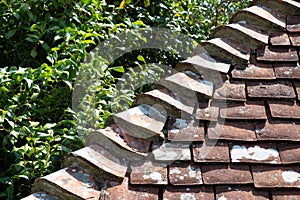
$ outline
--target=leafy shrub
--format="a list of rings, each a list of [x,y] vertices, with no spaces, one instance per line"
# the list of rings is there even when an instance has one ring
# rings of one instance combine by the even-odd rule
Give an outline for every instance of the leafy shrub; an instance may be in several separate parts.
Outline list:
[[[161,27],[179,31],[198,41],[205,40],[215,27],[226,22],[231,14],[237,10],[246,6],[249,1],[217,1],[213,0],[197,1],[175,1],[165,0],[157,2],[148,0],[140,1],[68,0],[0,0],[0,139],[1,143],[0,152],[0,198],[13,199],[18,199],[29,194],[31,185],[35,178],[48,174],[58,169],[64,154],[84,146],[76,127],[85,121],[79,117],[88,114],[78,115],[71,109],[74,82],[79,69],[85,69],[88,78],[89,70],[95,69],[86,65],[80,66],[91,50],[101,42],[111,37],[130,29],[137,29],[141,27]],[[138,80],[158,77],[162,72],[159,64],[175,65],[181,58],[173,52],[159,51],[152,49],[134,51],[126,54],[102,70],[98,70],[99,80],[93,101],[89,102],[95,106],[95,113],[90,113],[96,118],[93,127],[99,128],[104,126],[105,122],[113,112],[112,106],[122,110],[130,105],[133,97],[138,93],[148,90],[152,85],[147,84],[134,92],[129,90],[125,95],[116,97],[124,102],[123,107],[112,101],[116,92],[116,83],[125,72],[130,73],[131,67],[139,67],[142,72],[138,77],[131,74],[133,84]],[[154,71],[144,66],[145,63],[158,63]],[[110,62],[98,58],[94,61],[102,65]]]

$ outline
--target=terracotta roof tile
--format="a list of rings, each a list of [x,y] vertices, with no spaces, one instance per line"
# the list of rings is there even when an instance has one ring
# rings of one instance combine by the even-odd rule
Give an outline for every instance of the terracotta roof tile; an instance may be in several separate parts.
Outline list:
[[[154,105],[158,104],[164,108],[162,109],[161,107],[161,110],[165,109],[167,113],[167,115],[175,117],[190,118],[194,111],[194,106],[188,105],[184,103],[180,102],[180,101],[177,94],[173,92],[169,91],[165,89],[156,89],[141,95],[137,96],[136,101],[135,103],[139,105],[143,104],[150,105]],[[194,101],[196,100],[195,98]]]
[[[200,103],[199,101],[199,107],[200,108],[196,109],[196,119],[210,121],[217,121],[219,116],[219,107],[218,103],[211,102],[210,104],[208,103]]]
[[[171,184],[174,185],[199,185],[203,184],[201,170],[199,165],[190,163],[182,163],[176,162],[172,164],[171,164],[169,168],[169,179]]]
[[[256,53],[258,62],[259,61],[263,61],[284,62],[297,62],[299,59],[297,51],[295,48],[279,48],[268,46],[267,46],[263,49],[257,49]]]
[[[264,103],[263,101],[246,101],[248,102],[234,103],[229,103],[225,106],[220,109],[220,117],[228,119],[267,119]]]
[[[252,170],[254,183],[255,187],[262,188],[275,188],[277,187],[282,188],[280,187],[287,188],[299,188],[300,186],[300,170],[299,166],[282,166],[278,167],[272,166],[252,166],[251,168]]]
[[[300,199],[300,191],[282,190],[280,191],[271,191],[272,195],[272,199],[275,200],[296,200]]]
[[[81,169],[73,167],[69,167],[71,168],[62,169],[56,172],[43,177],[36,180],[32,189],[33,192],[43,191],[54,194],[59,194],[62,199],[68,199],[81,200],[82,198],[86,199],[97,200],[101,197],[101,193],[98,189],[95,178],[90,175],[91,174],[86,173]]]
[[[151,161],[146,162],[143,160],[140,162],[136,162],[132,163],[131,167],[132,171],[130,174],[130,183],[133,184],[145,184],[166,185],[168,184],[167,169],[166,165],[155,163],[149,162]]]
[[[249,166],[245,165],[225,165],[219,164],[217,165],[205,165],[201,166],[202,175],[204,183],[207,184],[244,184],[253,183],[252,177],[251,175]]]
[[[171,118],[168,122],[168,139],[172,141],[203,141],[204,139],[204,134],[205,132],[204,127],[204,123],[197,120],[195,121],[196,120],[189,121],[178,118]]]
[[[211,187],[184,187],[186,188],[180,187],[167,187],[163,194],[163,199],[166,200],[172,200],[185,199],[210,200],[214,199],[214,195],[213,188]]]
[[[262,45],[264,45],[268,44],[269,37],[268,30],[263,27],[259,27],[254,25],[248,24],[245,22],[237,22],[239,23],[229,24],[224,27],[218,27],[213,34],[212,37],[216,38],[217,37],[224,37],[239,38],[240,40],[241,41],[252,49],[256,49]]]
[[[264,144],[247,144],[243,145],[231,144],[230,150],[230,154],[231,160],[234,163],[244,162],[245,163],[262,163],[277,164],[281,164],[280,159],[279,152],[278,152],[276,144],[266,143],[262,143]]]
[[[251,64],[247,65],[236,65],[232,71],[231,74],[233,79],[260,79],[267,80],[274,79],[276,78],[274,72],[273,68],[271,64]]]
[[[227,199],[234,200],[242,199],[253,200],[269,200],[269,195],[268,191],[260,191],[255,189],[255,188],[248,186],[217,186],[216,189],[216,199],[219,200],[223,200]]]
[[[245,83],[246,82],[240,81],[225,81],[223,85],[219,88],[216,89],[214,94],[213,97],[214,99],[227,100],[245,101],[246,100]]]
[[[299,40],[300,36],[300,33],[291,33],[290,32],[289,37],[293,46],[298,47],[300,47],[300,38]]]
[[[232,23],[242,21],[247,21],[257,25],[270,27],[270,28],[275,26],[279,29],[285,29],[286,25],[285,20],[286,22],[285,15],[283,14],[275,11],[269,8],[261,6],[254,5],[241,11],[239,11],[231,18],[230,23]]]
[[[279,145],[278,143],[278,148],[282,163],[288,164],[293,163],[300,163],[300,144],[296,144],[280,143]]]
[[[255,126],[255,131],[257,135],[257,139],[260,140],[281,140],[296,141],[300,141],[300,124],[299,122],[287,121],[282,121],[275,120],[271,121],[267,121],[264,123],[257,123]]]
[[[275,65],[274,63],[274,67],[275,73],[277,78],[287,78],[300,79],[300,68],[299,63],[276,63]]]
[[[275,32],[277,33],[272,33],[270,36],[270,42],[272,46],[290,46],[291,43],[290,42],[288,34],[283,32]]]
[[[281,98],[294,99],[295,97],[295,92],[293,88],[292,83],[288,81],[273,81],[275,82],[267,81],[259,81],[261,82],[248,81],[247,84],[247,93],[250,98],[272,98],[276,99]]]
[[[215,123],[211,123],[209,127],[208,128],[208,138],[213,139],[233,140],[248,141],[256,141],[256,135],[254,129],[254,123],[248,122],[226,122],[223,124]]]
[[[110,187],[109,186],[105,192],[105,200],[154,200],[158,200],[158,196],[159,190],[158,188],[152,187],[136,186],[128,185],[128,178],[125,178],[122,184],[117,185]]]
[[[227,144],[227,143],[220,142],[214,141],[205,141],[204,143],[200,144],[192,144],[194,162],[206,162],[204,163],[211,162],[230,162],[229,153],[229,148]]]
[[[132,108],[114,115],[114,119],[116,123],[125,133],[134,137],[148,139],[155,137],[159,137],[157,136],[163,137],[162,131],[164,124],[166,120],[166,116],[161,113],[156,109],[148,105],[140,105],[140,106]]]
[[[292,0],[275,0],[271,1],[269,0],[254,0],[252,3],[252,4],[266,6],[287,15],[297,15],[299,11],[300,5],[300,3],[297,2]]]
[[[273,118],[292,119],[300,119],[300,104],[294,101],[268,101],[269,107],[270,107],[271,115]]]
[[[287,30],[291,32],[300,32],[300,17],[298,16],[292,16],[288,15],[287,18]]]
[[[46,193],[48,192],[44,192],[40,191],[42,192],[37,192],[29,196],[22,199],[23,200],[59,200],[60,198],[52,194]]]
[[[296,81],[294,82],[295,86],[298,100],[300,100],[300,81]]]

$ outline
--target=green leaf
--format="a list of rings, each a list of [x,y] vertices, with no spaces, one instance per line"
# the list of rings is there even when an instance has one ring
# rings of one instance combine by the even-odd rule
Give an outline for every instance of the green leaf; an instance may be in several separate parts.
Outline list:
[[[33,48],[30,53],[30,56],[34,58],[38,55],[37,54],[36,48]]]
[[[144,6],[146,7],[150,6],[150,0],[144,0]]]
[[[56,126],[58,124],[54,123],[47,123],[42,127],[45,129],[50,129]]]
[[[56,26],[50,26],[52,27],[48,28],[48,30],[52,30],[51,31],[60,29],[60,27],[55,25]]]
[[[123,67],[124,66],[118,66],[110,68],[112,70],[117,72],[124,73],[125,71]]]
[[[145,63],[146,63],[146,62],[143,56],[139,55],[138,55],[137,59],[142,62]]]
[[[16,29],[13,29],[9,31],[5,34],[6,39],[10,39],[11,38],[15,35],[16,31]]]

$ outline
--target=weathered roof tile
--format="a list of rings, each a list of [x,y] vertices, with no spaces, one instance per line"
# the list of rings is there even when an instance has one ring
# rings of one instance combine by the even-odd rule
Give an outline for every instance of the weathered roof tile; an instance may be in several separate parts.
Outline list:
[[[295,101],[268,101],[269,107],[270,107],[271,115],[273,118],[292,119],[300,119],[300,104]]]
[[[300,81],[295,81],[294,83],[296,90],[298,100],[300,100]]]
[[[288,190],[280,190],[275,191],[271,191],[272,197],[273,200],[296,200],[300,199],[300,191],[298,190],[294,191]]]
[[[214,195],[213,188],[211,187],[167,187],[165,191],[164,189],[163,198],[165,200],[169,200],[188,199],[210,200],[214,199]]]
[[[220,109],[220,117],[228,119],[267,119],[264,103],[263,101],[246,101],[248,102],[243,102],[239,103],[235,102],[236,103],[229,103]]]
[[[178,118],[170,118],[168,122],[168,139],[172,141],[203,141],[204,139],[204,134],[205,132],[204,127],[204,123],[197,120],[196,121],[194,120],[190,121]]]
[[[294,99],[295,97],[295,92],[293,88],[292,83],[288,81],[261,81],[248,81],[247,84],[247,93],[250,98],[272,98],[277,99],[281,98]]]
[[[299,188],[300,186],[300,170],[299,166],[279,166],[281,167],[275,166],[262,166],[258,165],[260,166],[252,166],[251,168],[252,170],[254,183],[255,187],[262,188],[282,188],[280,187],[287,188]]]
[[[297,62],[299,59],[297,51],[295,48],[278,48],[269,46],[265,46],[265,48],[263,49],[257,49],[256,53],[258,62],[259,61],[264,61],[283,62]]]
[[[250,186],[217,186],[216,189],[216,199],[219,200],[223,200],[227,199],[234,200],[240,199],[255,200],[269,200],[269,195],[268,191],[261,191],[254,188]]]
[[[117,186],[108,187],[105,192],[105,200],[154,200],[158,200],[159,192],[159,188],[142,186],[133,186],[128,184],[128,178],[125,178],[122,184],[116,185]]]
[[[254,129],[254,123],[248,122],[226,122],[223,124],[215,123],[211,123],[208,128],[208,138],[213,139],[233,140],[246,141],[256,141],[256,135]]]
[[[150,162],[150,161],[147,162],[144,160],[141,161],[132,163],[131,167],[132,171],[130,174],[130,183],[133,184],[148,184],[163,185],[168,185],[167,169],[166,165],[155,163]]]
[[[211,162],[230,162],[229,152],[229,148],[227,144],[227,143],[220,142],[214,141],[205,141],[204,143],[200,144],[192,144],[194,162],[206,162],[204,163]]]
[[[257,135],[257,139],[260,140],[281,140],[296,141],[300,141],[300,122],[286,121],[267,120],[265,123],[257,123],[255,126],[255,131]]]
[[[223,85],[215,90],[215,92],[213,96],[214,99],[227,100],[245,101],[246,100],[245,83],[246,82],[240,81],[227,81],[229,80],[225,81]]]
[[[253,183],[252,177],[251,175],[249,166],[245,165],[225,165],[219,164],[217,165],[205,165],[201,166],[202,175],[204,183],[207,184],[244,184]]]
[[[296,144],[282,143],[277,144],[278,148],[282,163],[286,164],[295,163],[300,163],[300,144]]]
[[[169,179],[171,184],[174,185],[199,185],[203,184],[200,166],[196,164],[188,163],[182,163],[176,162],[172,164],[171,164],[169,168]]]
[[[196,109],[196,119],[210,121],[217,121],[219,116],[219,103],[213,103],[215,102],[207,103],[203,103],[199,102],[199,107],[200,108]]]
[[[248,144],[242,145],[232,144],[230,149],[230,153],[231,161],[234,163],[244,162],[245,163],[263,163],[276,164],[280,164],[280,157],[277,148],[276,144],[266,143],[262,143],[264,144]]]
[[[231,74],[233,79],[260,79],[267,80],[274,79],[276,78],[274,72],[273,68],[271,64],[264,64],[259,63],[255,64],[243,65],[236,65],[232,71]]]
[[[298,47],[300,46],[300,32],[298,33],[291,33],[290,32],[289,37],[293,46]]]
[[[287,30],[290,32],[300,32],[300,17],[298,16],[292,16],[288,15],[287,18]]]
[[[293,63],[275,63],[274,66],[275,73],[277,78],[283,78],[296,79],[300,79],[300,68],[299,63],[295,63],[297,62]]]
[[[284,32],[275,32],[270,35],[270,42],[272,46],[290,46],[290,42],[288,34]]]

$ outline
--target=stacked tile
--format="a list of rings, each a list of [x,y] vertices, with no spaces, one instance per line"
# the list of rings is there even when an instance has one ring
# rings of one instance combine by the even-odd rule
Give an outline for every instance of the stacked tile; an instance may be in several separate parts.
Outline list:
[[[69,155],[63,164],[66,168],[37,180],[33,189],[34,194],[26,199],[34,199],[42,190],[44,196],[54,194],[61,199],[162,199],[166,200],[179,199],[262,199],[300,199],[300,68],[299,61],[300,37],[300,3],[292,0],[258,0],[253,2],[250,7],[235,14],[228,25],[216,29],[210,40],[202,43],[196,48],[193,56],[182,62],[176,68],[177,72],[158,82],[155,89],[137,97],[135,103],[135,107],[115,115],[116,125],[95,131],[90,138],[90,145]]]

